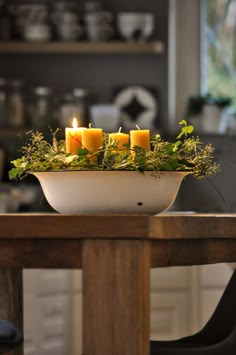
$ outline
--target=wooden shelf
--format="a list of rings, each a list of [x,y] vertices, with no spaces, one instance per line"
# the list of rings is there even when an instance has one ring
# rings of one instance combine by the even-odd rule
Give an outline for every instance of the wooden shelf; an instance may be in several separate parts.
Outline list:
[[[164,46],[163,42],[159,41],[143,42],[126,42],[122,41],[100,42],[30,42],[12,41],[10,42],[0,42],[0,53],[3,53],[10,54],[8,53],[25,54],[88,54],[92,53],[97,54],[133,54],[137,53],[142,54],[162,54],[164,51]]]

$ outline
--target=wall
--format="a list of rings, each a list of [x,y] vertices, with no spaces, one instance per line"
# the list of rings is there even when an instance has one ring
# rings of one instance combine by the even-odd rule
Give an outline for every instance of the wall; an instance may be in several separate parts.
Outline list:
[[[201,70],[200,65],[200,52],[201,48],[200,37],[200,0],[170,0],[169,55],[169,123],[170,132],[171,131],[175,132],[179,121],[184,118],[185,114],[188,97],[194,94],[198,94],[200,91],[200,74]]]

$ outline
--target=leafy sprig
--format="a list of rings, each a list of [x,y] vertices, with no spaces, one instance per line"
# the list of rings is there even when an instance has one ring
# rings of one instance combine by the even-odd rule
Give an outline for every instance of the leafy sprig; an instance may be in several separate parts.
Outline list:
[[[83,147],[78,150],[78,154],[70,154],[66,153],[64,139],[58,142],[56,138],[57,131],[53,133],[52,144],[46,141],[42,133],[38,132],[31,132],[25,144],[21,149],[21,157],[12,161],[13,168],[9,172],[9,178],[12,179],[22,178],[28,174],[38,171],[90,170],[119,170],[154,171],[185,171],[193,175],[197,178],[204,178],[216,174],[219,170],[219,165],[215,162],[214,149],[211,144],[203,144],[199,138],[192,135],[194,128],[184,120],[180,121],[181,129],[174,143],[162,140],[159,134],[151,137],[151,150],[147,151],[137,146],[131,149],[128,144],[121,149],[117,141],[109,142],[108,138],[108,134],[104,133],[103,139],[103,143],[96,153],[92,153]]]

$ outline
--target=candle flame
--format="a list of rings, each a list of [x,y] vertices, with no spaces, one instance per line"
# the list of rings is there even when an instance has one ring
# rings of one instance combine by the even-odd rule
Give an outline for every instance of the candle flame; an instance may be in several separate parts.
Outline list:
[[[77,128],[78,126],[78,122],[76,118],[73,118],[73,120],[72,124],[73,128]]]

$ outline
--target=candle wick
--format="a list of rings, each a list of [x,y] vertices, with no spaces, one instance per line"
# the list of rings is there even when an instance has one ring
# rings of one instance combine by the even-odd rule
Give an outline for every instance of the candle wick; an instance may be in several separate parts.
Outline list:
[[[136,127],[139,131],[140,129],[140,128],[137,124]]]
[[[122,127],[120,127],[118,133],[121,133]]]

